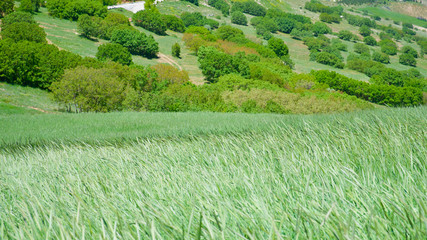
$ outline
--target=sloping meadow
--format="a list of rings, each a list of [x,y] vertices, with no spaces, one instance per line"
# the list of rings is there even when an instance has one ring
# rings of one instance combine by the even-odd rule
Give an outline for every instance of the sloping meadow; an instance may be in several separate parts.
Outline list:
[[[299,116],[233,114],[174,114],[168,113],[150,115],[151,121],[159,120],[149,136],[143,129],[127,135],[112,127],[119,138],[130,138],[125,144],[102,144],[102,138],[89,131],[85,134],[100,138],[99,144],[92,142],[85,143],[85,139],[77,134],[56,142],[53,136],[47,137],[44,145],[21,145],[18,152],[11,144],[3,146],[0,154],[0,239],[57,239],[61,238],[98,239],[279,239],[295,238],[308,239],[348,238],[355,239],[392,239],[399,238],[422,239],[427,235],[426,220],[427,107],[401,109],[389,109],[330,115]],[[104,114],[111,126],[120,124],[120,114]],[[207,123],[207,119],[221,120],[216,127],[194,130]],[[186,134],[176,129],[190,121],[195,127]],[[107,123],[101,123],[104,133],[109,131]],[[175,119],[170,128],[160,128],[169,124],[171,117]],[[73,117],[74,127],[81,121]],[[231,128],[221,130],[220,124]],[[71,144],[73,136],[78,143]],[[54,116],[66,118],[70,115]],[[240,129],[238,122],[244,123]],[[137,115],[143,118],[145,113]]]

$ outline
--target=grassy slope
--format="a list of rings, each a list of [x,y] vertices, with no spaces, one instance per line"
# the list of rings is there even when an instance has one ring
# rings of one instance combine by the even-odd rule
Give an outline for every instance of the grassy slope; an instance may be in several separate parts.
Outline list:
[[[8,153],[7,148],[0,152],[0,210],[0,238],[35,239],[62,238],[185,239],[277,239],[281,238],[324,239],[336,238],[368,239],[398,239],[402,238],[421,239],[427,234],[425,223],[427,219],[425,187],[427,183],[426,161],[427,107],[418,108],[378,110],[347,114],[304,116],[196,114],[116,114],[38,116],[30,119],[22,115],[14,121],[6,121],[0,128],[14,128],[22,121],[35,128],[56,118],[52,129],[76,134],[70,139],[80,140],[86,137],[103,140],[97,131],[87,132],[87,123],[106,131],[117,132],[117,137],[143,135],[151,130],[154,137],[115,147],[107,145],[65,145],[28,148]],[[0,135],[1,139],[14,139],[13,132]],[[64,134],[60,132],[48,140],[63,140]],[[179,125],[189,134],[190,138],[183,138]],[[200,131],[186,130],[189,124]],[[119,128],[125,120],[130,125]],[[46,135],[36,133],[32,137],[42,137]],[[244,130],[254,124],[253,130]],[[170,138],[162,138],[168,133]]]
[[[427,26],[427,22],[417,19],[417,18],[402,14],[386,9],[379,7],[365,7],[363,8],[358,9],[364,11],[365,10],[369,12],[370,14],[379,16],[382,18],[388,18],[395,21],[401,22],[405,22],[409,23],[426,28]]]
[[[29,87],[24,87],[15,85],[11,85],[6,83],[0,83],[0,115],[6,115],[18,113],[29,113],[33,114],[47,112],[56,112],[59,108],[58,104],[53,102],[50,96],[47,92],[42,90]]]

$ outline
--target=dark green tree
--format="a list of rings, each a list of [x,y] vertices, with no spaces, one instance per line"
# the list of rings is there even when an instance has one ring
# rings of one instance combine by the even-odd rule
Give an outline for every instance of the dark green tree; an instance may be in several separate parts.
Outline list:
[[[236,11],[231,14],[231,22],[235,24],[242,25],[247,25],[247,19],[245,15],[241,12],[240,11]]]
[[[18,23],[13,23],[9,25],[6,29],[2,30],[1,35],[3,39],[10,39],[16,42],[21,41],[28,41],[40,43],[47,43],[46,38],[46,34],[43,29],[36,24],[32,24],[25,22],[16,22]]]
[[[289,50],[287,45],[285,44],[283,40],[275,37],[272,37],[268,42],[268,47],[274,51],[278,57],[282,57],[287,55],[289,54]]]
[[[411,55],[415,58],[418,58],[418,53],[415,49],[410,46],[404,46],[401,50],[402,53],[410,54]]]
[[[179,58],[180,58],[181,48],[179,44],[177,43],[176,43],[172,45],[172,56]]]
[[[399,55],[399,63],[402,63],[400,64],[416,67],[416,63],[417,64],[416,60],[413,55],[406,53]]]
[[[111,38],[111,42],[120,44],[128,49],[130,53],[143,56],[150,58],[156,57],[159,50],[158,44],[151,35],[148,36],[143,33],[136,30],[124,29],[118,29],[113,31]]]
[[[145,29],[153,32],[160,35],[165,35],[166,33],[167,28],[165,23],[162,19],[161,15],[157,9],[153,9],[151,10],[143,10],[138,12],[134,14],[132,20],[136,26],[139,26]]]
[[[368,26],[364,25],[359,28],[359,33],[364,37],[370,36],[372,33],[371,29]]]
[[[14,0],[3,0],[1,1],[0,2],[0,18],[2,18],[6,15],[12,12],[13,12],[14,2]]]
[[[371,46],[375,46],[377,45],[377,41],[372,36],[369,36],[365,37],[363,41],[364,41],[365,44]]]
[[[107,44],[103,44],[98,47],[98,51],[96,55],[97,59],[104,61],[110,60],[116,62],[117,62],[123,65],[128,65],[132,64],[132,56],[128,49],[119,44],[115,43],[105,43]]]

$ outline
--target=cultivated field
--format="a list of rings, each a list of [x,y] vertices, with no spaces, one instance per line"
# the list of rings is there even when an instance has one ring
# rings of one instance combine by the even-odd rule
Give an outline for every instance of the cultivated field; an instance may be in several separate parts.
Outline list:
[[[120,113],[103,114],[15,115],[13,119],[1,116],[0,137],[0,239],[285,239],[290,238],[313,239],[425,239],[427,232],[426,162],[427,142],[427,107],[401,109],[387,109],[343,114],[302,116],[196,113]]]

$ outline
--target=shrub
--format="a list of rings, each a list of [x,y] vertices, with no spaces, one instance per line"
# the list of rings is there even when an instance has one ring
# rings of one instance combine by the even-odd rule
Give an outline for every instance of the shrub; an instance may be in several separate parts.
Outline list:
[[[364,44],[360,43],[356,43],[355,45],[354,43],[354,52],[361,54],[366,53],[366,54],[370,54],[370,50],[368,46]]]
[[[176,32],[180,32],[181,33],[185,31],[185,26],[183,20],[175,16],[171,15],[162,15],[161,17],[166,26],[166,28]]]
[[[40,3],[42,3],[38,0],[21,0],[20,3],[20,5],[18,9],[20,11],[31,13],[37,12],[39,11]]]
[[[399,56],[399,63],[404,64],[402,65],[406,65],[416,67],[417,62],[416,61],[416,60],[413,55],[406,53],[404,53]]]
[[[267,11],[266,10],[264,7],[254,1],[250,0],[249,1],[239,2],[234,2],[231,9],[231,12],[238,11],[249,14],[255,16],[265,16]]]
[[[371,46],[375,46],[377,45],[377,41],[372,36],[369,36],[365,37],[363,41],[364,41],[365,44]]]
[[[128,50],[128,49],[119,44],[115,43],[105,43],[107,44],[103,44],[98,47],[98,51],[96,55],[97,59],[101,60],[102,61],[110,60],[124,65],[128,65],[132,64],[132,56]]]
[[[150,58],[156,56],[159,50],[158,44],[151,35],[148,36],[141,32],[131,30],[127,29],[118,29],[113,31],[111,39],[111,42],[120,44],[128,49],[131,54],[139,55],[144,56]]]
[[[102,19],[98,17],[92,17],[86,14],[80,16],[77,22],[77,29],[79,33],[83,36],[87,38],[98,37],[102,34],[101,31],[101,25]]]
[[[341,18],[340,15],[336,14],[337,13],[331,14],[330,14],[323,12],[325,13],[321,13],[319,17],[322,22],[333,23],[339,23],[341,22]]]
[[[228,16],[229,15],[230,7],[227,2],[226,2],[223,0],[208,0],[208,5],[209,5],[221,11],[224,16]]]
[[[313,25],[312,30],[315,36],[322,34],[327,34],[332,32],[332,31],[325,23],[319,22],[317,22]]]
[[[311,74],[315,76],[316,81],[327,84],[333,89],[342,91],[346,93],[371,102],[385,105],[396,106],[413,106],[422,104],[423,99],[422,91],[418,89],[409,87],[398,87],[390,85],[383,85],[371,84],[346,77],[335,72],[325,71],[312,71]]]
[[[10,13],[13,12],[14,2],[14,0],[4,0],[0,2],[0,18],[1,18]]]
[[[278,57],[280,57],[285,56],[289,54],[289,50],[287,45],[285,44],[283,40],[275,37],[274,37],[269,40],[268,41],[268,47],[274,51]]]
[[[37,23],[33,18],[33,17],[30,13],[17,11],[18,12],[13,12],[7,15],[2,19],[1,23],[1,27],[3,30],[7,28],[8,26],[9,25],[13,23],[24,22],[32,24],[37,24]]]
[[[191,3],[197,6],[199,5],[199,0],[180,0],[182,1],[186,1]]]
[[[382,63],[386,64],[390,63],[390,60],[389,55],[385,54],[381,52],[374,52],[372,55],[372,60]]]
[[[219,27],[219,23],[217,21],[210,19],[208,19],[199,12],[194,12],[192,13],[188,12],[184,12],[181,16],[181,18],[183,22],[186,27],[193,26],[203,26],[207,25],[211,27],[212,28],[217,28]]]
[[[228,25],[226,25],[219,27],[215,32],[215,34],[219,39],[226,40],[233,42],[241,43],[245,43],[248,41],[245,37],[245,36],[242,30],[239,29]]]
[[[413,29],[413,25],[410,23],[404,23],[403,22],[402,27],[410,28],[408,29]]]
[[[295,28],[291,31],[291,33],[290,34],[292,38],[299,40],[303,40],[304,38],[311,37],[313,34],[309,31],[299,30]]]
[[[46,34],[43,29],[36,24],[31,24],[27,22],[18,22],[10,24],[9,24],[6,29],[1,30],[1,35],[3,39],[10,39],[14,41],[15,42],[24,41],[28,41],[40,43],[47,43],[46,38]]]
[[[379,42],[379,44],[381,47],[381,51],[389,55],[396,55],[398,50],[397,49],[397,44],[391,40],[389,39],[384,39]]]
[[[404,46],[401,50],[402,53],[409,54],[413,56],[414,58],[418,58],[418,53],[415,49],[410,46]]]
[[[359,33],[364,37],[370,36],[372,33],[371,29],[368,26],[364,25],[359,28]]]
[[[179,58],[180,58],[181,48],[179,44],[177,43],[176,43],[172,45],[172,56]]]
[[[342,30],[338,33],[338,37],[343,40],[350,41],[354,39],[355,35],[351,32],[347,30]]]
[[[316,62],[327,65],[342,69],[343,67],[344,69],[344,64],[341,59],[336,56],[335,55],[328,52],[321,52],[316,55]]]
[[[107,7],[103,5],[100,1],[96,0],[49,0],[46,4],[49,14],[55,17],[74,20],[78,19],[80,15],[86,14],[90,16],[96,16],[104,18],[107,13]]]
[[[231,22],[235,24],[242,25],[247,25],[247,19],[245,15],[241,12],[240,11],[236,11],[231,14]]]
[[[150,67],[157,72],[157,81],[161,82],[166,81],[170,83],[168,84],[181,84],[185,83],[189,81],[189,77],[188,72],[184,70],[180,70],[173,66],[166,64],[157,64]]]
[[[142,10],[134,14],[132,20],[136,26],[139,26],[145,29],[153,32],[160,35],[165,35],[166,28],[166,24],[165,23],[162,19],[161,14],[156,10]]]
[[[119,13],[112,12],[108,12],[107,16],[105,17],[104,21],[109,23],[112,25],[119,25],[123,24],[126,25],[130,25],[129,19],[124,15]]]
[[[285,33],[291,33],[293,29],[294,29],[296,25],[296,21],[292,19],[290,19],[286,17],[279,17],[281,18],[276,18],[277,26],[279,31]]]

